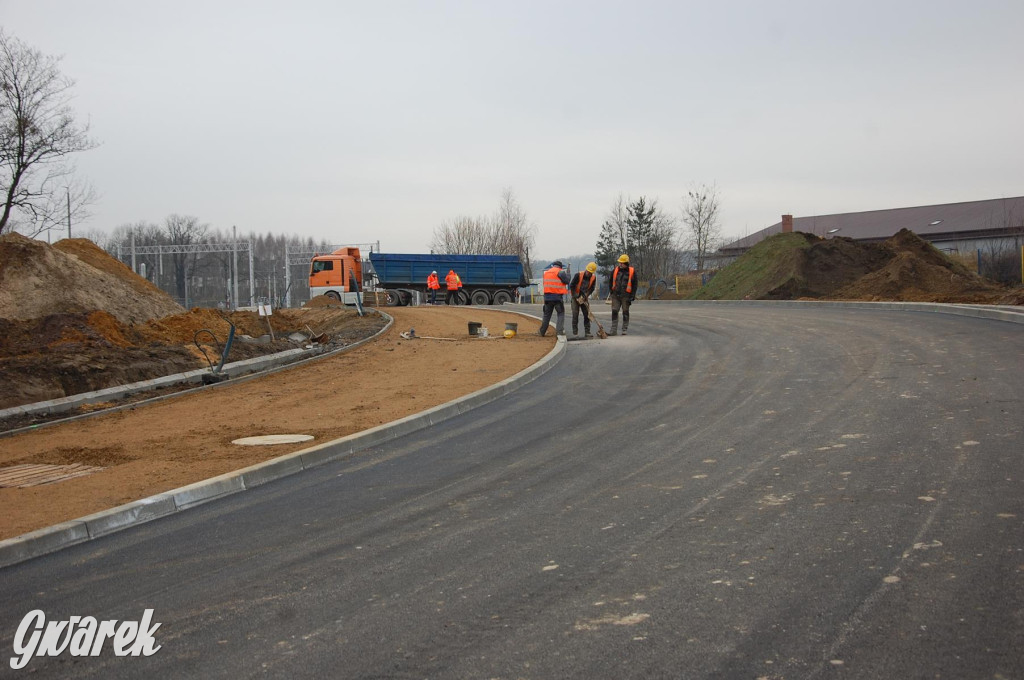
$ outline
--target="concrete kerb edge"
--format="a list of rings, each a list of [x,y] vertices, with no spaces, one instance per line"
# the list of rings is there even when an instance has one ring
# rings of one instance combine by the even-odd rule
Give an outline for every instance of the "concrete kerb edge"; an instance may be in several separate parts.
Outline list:
[[[426,428],[499,398],[532,381],[552,368],[566,351],[566,338],[558,335],[555,347],[536,363],[511,377],[478,391],[424,411],[374,428],[294,452],[245,468],[96,513],[0,541],[0,568],[9,566],[175,513],[285,477],[347,456],[388,440]],[[375,335],[337,351],[352,349],[381,335],[392,326],[394,319],[381,311],[389,323]],[[521,312],[510,312],[531,318],[535,316]]]
[[[282,362],[281,355],[294,356],[298,353],[307,354],[312,350],[288,350],[284,352],[225,365],[225,373],[235,366],[251,366],[254,361],[266,360],[267,368],[262,368],[225,381],[117,406],[97,412],[82,414],[47,423],[19,428],[0,433],[0,438],[45,427],[137,407],[184,395],[196,390],[219,388],[237,384],[349,351],[375,339],[389,330],[394,322],[393,317],[380,310],[376,310],[386,321],[385,326],[376,333],[355,343],[327,352],[313,351],[312,355],[302,359]],[[199,383],[209,371],[205,369],[197,369],[183,373],[165,376],[118,387],[52,400],[19,406],[0,410],[0,418],[33,413],[60,413],[88,403],[108,401],[111,396],[124,397],[147,390],[185,383]]]
[[[796,307],[830,306],[832,307],[870,309],[892,311],[930,313],[939,313],[951,315],[999,320],[1017,324],[1024,324],[1024,309],[1017,311],[994,309],[972,305],[959,305],[955,303],[843,301],[801,300],[689,300],[669,301],[655,301],[656,302],[696,307],[707,305],[726,305]]]

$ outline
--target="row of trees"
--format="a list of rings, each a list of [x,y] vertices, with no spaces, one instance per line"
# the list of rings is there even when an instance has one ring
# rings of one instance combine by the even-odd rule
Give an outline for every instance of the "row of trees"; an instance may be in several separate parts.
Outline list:
[[[532,278],[531,251],[534,247],[537,228],[531,222],[510,188],[505,188],[497,212],[490,216],[467,217],[461,216],[444,222],[435,228],[429,246],[432,253],[445,254],[482,254],[517,255],[523,263],[528,277]]]
[[[612,204],[595,247],[595,260],[601,269],[606,271],[613,267],[621,254],[628,254],[640,280],[645,281],[667,277],[694,267],[700,272],[707,267],[709,255],[720,245],[720,199],[716,185],[699,185],[688,191],[683,199],[678,217],[663,210],[656,199],[649,200],[645,195],[631,202],[620,194]]]

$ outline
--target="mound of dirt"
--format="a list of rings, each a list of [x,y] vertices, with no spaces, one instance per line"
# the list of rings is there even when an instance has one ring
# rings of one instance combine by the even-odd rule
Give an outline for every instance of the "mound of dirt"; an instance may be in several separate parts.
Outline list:
[[[878,246],[888,257],[881,266],[859,278],[835,293],[834,299],[950,302],[955,303],[991,303],[1002,297],[1004,289],[996,284],[987,281],[946,256],[909,230],[904,229]]]
[[[883,243],[861,243],[842,237],[823,239],[814,235],[796,232],[776,235],[764,240],[719,273],[694,295],[694,299],[803,299],[919,301],[1002,304],[1019,304],[1021,296],[982,278],[949,258],[912,232],[904,229]]]
[[[87,240],[71,239],[54,246],[13,233],[0,236],[0,317],[15,320],[39,319],[56,314],[90,313],[96,311],[107,311],[123,323],[138,323],[184,311],[172,298]]]
[[[208,367],[221,359],[232,324],[237,331],[226,360],[230,362],[291,349],[309,342],[314,335],[319,342],[343,346],[371,335],[385,324],[378,314],[360,318],[354,310],[330,306],[299,310],[278,310],[268,319],[253,312],[228,312],[197,308],[186,311],[165,293],[86,239],[67,239],[53,246],[12,233],[0,237],[0,383],[6,387],[0,394],[0,409]]]
[[[202,368],[219,361],[233,323],[237,331],[226,360],[230,362],[287,350],[306,344],[312,335],[326,335],[325,343],[343,346],[373,334],[385,324],[377,313],[360,318],[354,309],[280,309],[270,316],[275,338],[271,340],[266,319],[251,311],[226,313],[197,307],[191,311],[138,324],[124,324],[107,311],[52,314],[38,319],[20,320],[0,318],[0,382],[7,387],[0,396],[0,408],[36,402]],[[298,342],[288,339],[293,333],[302,338]]]

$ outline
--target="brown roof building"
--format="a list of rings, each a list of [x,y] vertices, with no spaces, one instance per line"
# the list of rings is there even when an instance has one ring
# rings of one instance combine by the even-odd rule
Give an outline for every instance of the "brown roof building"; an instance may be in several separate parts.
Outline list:
[[[942,251],[963,253],[987,249],[1020,249],[1024,235],[1024,197],[1009,198],[892,209],[802,217],[783,215],[780,222],[744,238],[725,245],[717,251],[718,258],[727,259],[737,257],[763,239],[781,232],[796,231],[814,234],[823,237],[840,236],[866,242],[884,241],[904,228],[909,229]]]

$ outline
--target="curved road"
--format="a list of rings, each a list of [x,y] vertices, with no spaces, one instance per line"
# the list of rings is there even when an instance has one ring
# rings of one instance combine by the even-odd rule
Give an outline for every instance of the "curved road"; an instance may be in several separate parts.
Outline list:
[[[853,309],[641,303],[634,308],[631,336],[572,344],[557,367],[512,395],[437,426],[290,478],[0,571],[0,676],[9,677],[14,629],[29,610],[41,608],[49,618],[138,619],[152,607],[161,651],[147,658],[71,657],[32,659],[34,677],[649,678],[1024,678],[1024,325],[950,315]]]

